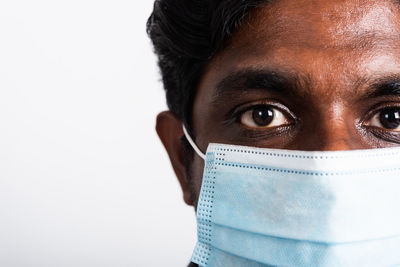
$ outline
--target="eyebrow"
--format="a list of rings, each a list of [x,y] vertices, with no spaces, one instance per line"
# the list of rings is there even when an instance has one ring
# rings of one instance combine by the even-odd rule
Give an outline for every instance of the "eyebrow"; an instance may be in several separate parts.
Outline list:
[[[400,96],[400,76],[393,76],[395,77],[391,77],[380,79],[378,79],[364,95],[364,97],[371,98],[385,96]]]
[[[284,95],[290,95],[294,97],[301,95],[312,87],[310,77],[303,75],[295,74],[285,71],[249,68],[233,72],[224,78],[216,85],[216,89],[212,99],[212,103],[217,105],[225,101],[234,97],[239,97],[244,94],[254,91],[263,91],[269,93]],[[361,78],[356,82],[354,93],[359,96],[359,99],[375,98],[385,96],[400,96],[400,74],[398,75],[391,75],[377,79]],[[365,84],[367,88],[363,93],[358,93],[361,86],[365,88]]]
[[[378,90],[375,91],[372,95],[372,96],[376,97],[380,96],[395,95],[399,95],[400,97],[400,78],[399,80],[391,81],[387,81],[383,83],[382,83],[378,86]]]
[[[217,84],[215,92],[213,96],[213,103],[218,102],[221,98],[225,98],[231,96],[236,93],[247,93],[250,91],[264,91],[281,94],[296,94],[299,88],[308,88],[304,85],[309,83],[306,77],[291,74],[287,72],[264,69],[255,69],[251,68],[249,69],[245,69],[233,72],[224,78]]]

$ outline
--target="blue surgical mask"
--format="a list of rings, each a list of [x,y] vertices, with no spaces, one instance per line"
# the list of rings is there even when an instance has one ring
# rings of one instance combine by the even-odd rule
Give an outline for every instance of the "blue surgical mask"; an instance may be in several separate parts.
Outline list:
[[[368,267],[385,266],[400,266],[400,148],[390,148],[361,150],[316,152],[258,148],[223,144],[209,144],[205,156],[197,147],[184,129],[187,138],[195,150],[206,161],[197,209],[198,240],[191,260],[201,266],[356,266]]]

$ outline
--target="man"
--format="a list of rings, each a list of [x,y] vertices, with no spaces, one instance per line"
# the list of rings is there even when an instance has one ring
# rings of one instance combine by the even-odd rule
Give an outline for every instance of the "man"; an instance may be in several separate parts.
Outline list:
[[[184,202],[197,208],[206,164],[210,159],[201,159],[210,143],[216,143],[263,148],[302,151],[328,151],[326,155],[331,151],[345,151],[397,147],[400,143],[400,5],[399,1],[345,0],[336,1],[318,0],[157,0],[147,28],[159,59],[159,64],[170,110],[158,114],[156,130],[167,151],[183,192]],[[313,256],[306,258],[303,252],[300,258],[292,255],[291,249],[279,250],[274,254],[284,253],[282,259],[294,256],[289,265],[297,266],[308,263],[314,266],[353,262],[331,250],[316,255],[311,247],[307,245]],[[382,258],[391,258],[390,265],[400,264],[390,253],[390,257],[379,254],[380,260],[368,260],[376,265],[390,264]],[[269,265],[280,265],[280,261],[257,260],[237,265],[259,266],[255,262]],[[235,255],[247,258],[254,256],[239,244]],[[361,262],[360,258],[376,253],[377,249],[363,250],[354,262]],[[214,239],[217,232],[214,227],[210,236]],[[195,154],[192,148],[197,146],[200,152]],[[188,131],[185,138],[182,123]],[[324,232],[328,225],[323,224],[321,228]],[[250,244],[257,244],[252,237]],[[368,152],[360,152],[360,158]],[[244,221],[249,224],[250,219],[246,217]],[[307,152],[298,152],[310,156]],[[253,194],[249,191],[243,195]]]

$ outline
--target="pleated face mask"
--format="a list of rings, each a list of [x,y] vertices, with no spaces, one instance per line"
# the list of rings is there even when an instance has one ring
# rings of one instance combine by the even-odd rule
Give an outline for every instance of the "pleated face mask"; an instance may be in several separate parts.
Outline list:
[[[400,148],[390,148],[363,150],[318,152],[271,149],[219,144],[209,144],[205,155],[198,149],[185,130],[185,135],[198,154],[205,159],[205,166],[197,210],[198,240],[191,260],[201,266],[373,266],[400,266]]]

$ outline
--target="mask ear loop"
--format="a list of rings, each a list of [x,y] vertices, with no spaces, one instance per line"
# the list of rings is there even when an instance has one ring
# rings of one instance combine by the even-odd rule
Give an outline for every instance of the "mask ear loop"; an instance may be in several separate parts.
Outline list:
[[[188,133],[184,125],[182,125],[183,131],[186,138],[192,147],[198,155],[200,157],[204,160],[205,160],[205,154],[203,154],[199,148],[197,146]]]

